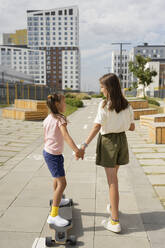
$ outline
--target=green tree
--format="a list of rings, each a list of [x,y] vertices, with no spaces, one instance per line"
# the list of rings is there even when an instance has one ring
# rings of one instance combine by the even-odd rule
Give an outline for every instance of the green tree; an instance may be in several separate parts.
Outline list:
[[[145,88],[153,82],[153,76],[154,78],[157,74],[158,73],[154,70],[149,69],[151,68],[146,68],[146,64],[152,60],[150,58],[146,58],[140,55],[136,55],[135,57],[135,61],[130,61],[129,64],[129,71],[133,73],[133,74],[139,81],[138,83],[143,85],[144,86],[143,89],[144,97],[145,95]]]

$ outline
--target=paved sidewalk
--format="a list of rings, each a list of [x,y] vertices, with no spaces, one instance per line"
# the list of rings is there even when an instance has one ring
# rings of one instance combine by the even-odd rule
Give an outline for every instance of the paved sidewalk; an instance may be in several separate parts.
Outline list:
[[[66,145],[64,154],[65,158],[65,165],[68,185],[65,193],[67,197],[71,197],[75,203],[73,214],[74,226],[70,233],[76,235],[78,239],[78,243],[76,247],[95,248],[105,247],[148,248],[163,248],[165,241],[165,211],[157,195],[142,166],[139,165],[140,160],[151,160],[151,158],[144,158],[149,152],[150,146],[145,139],[147,136],[143,140],[138,122],[136,122],[137,132],[127,132],[128,139],[130,146],[130,164],[120,167],[119,174],[120,206],[120,219],[122,227],[122,234],[114,234],[104,229],[101,225],[101,221],[109,216],[106,212],[106,205],[108,202],[108,189],[104,171],[101,167],[95,167],[95,154],[96,138],[88,147],[84,161],[75,161],[72,155],[70,148]],[[49,201],[52,197],[52,180],[42,158],[43,140],[42,122],[26,122],[4,119],[0,119],[0,217],[0,248],[44,248],[44,237],[51,234],[46,221],[49,211]],[[69,117],[70,122],[69,127],[70,132],[77,144],[83,142],[93,124],[93,120],[96,114],[97,106],[99,99],[93,99],[90,101],[86,101],[86,107],[78,110]],[[165,161],[159,157],[160,151],[156,150],[157,156],[154,162],[162,163],[161,169],[165,165]],[[143,149],[143,156],[137,159],[134,149]],[[145,130],[142,134],[147,134]]]

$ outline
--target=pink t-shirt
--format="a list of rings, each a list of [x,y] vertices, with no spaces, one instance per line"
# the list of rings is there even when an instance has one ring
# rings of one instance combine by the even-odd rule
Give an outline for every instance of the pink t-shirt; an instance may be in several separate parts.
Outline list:
[[[62,154],[64,146],[64,139],[60,129],[60,126],[67,122],[62,118],[58,119],[54,118],[52,114],[49,114],[45,120],[43,121],[44,131],[44,150],[49,153],[55,155],[57,155]]]

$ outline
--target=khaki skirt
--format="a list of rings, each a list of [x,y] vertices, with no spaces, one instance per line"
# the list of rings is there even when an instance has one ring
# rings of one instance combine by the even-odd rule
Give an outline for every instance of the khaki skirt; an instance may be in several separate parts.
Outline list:
[[[114,167],[117,165],[121,165],[128,164],[129,162],[129,155],[127,139],[125,132],[120,132],[122,133],[111,133],[103,135],[99,134],[97,141],[96,154],[96,164],[105,167]]]

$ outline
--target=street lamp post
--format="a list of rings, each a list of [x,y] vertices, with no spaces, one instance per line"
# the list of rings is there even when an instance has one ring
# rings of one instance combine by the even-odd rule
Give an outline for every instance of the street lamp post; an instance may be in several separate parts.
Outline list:
[[[128,43],[121,42],[117,43],[112,43],[112,45],[120,45],[120,63],[119,76],[121,87],[123,87],[122,82],[123,77],[122,74],[122,57],[123,45],[129,45],[132,43]]]

